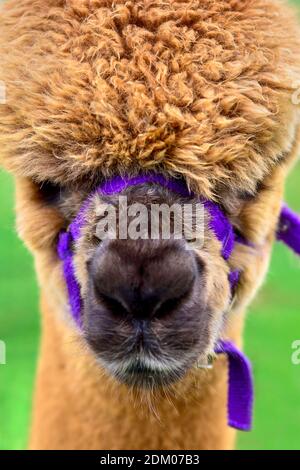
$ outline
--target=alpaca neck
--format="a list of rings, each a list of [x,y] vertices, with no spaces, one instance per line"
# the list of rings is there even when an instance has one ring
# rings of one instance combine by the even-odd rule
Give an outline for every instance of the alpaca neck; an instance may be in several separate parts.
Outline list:
[[[192,372],[176,386],[176,390],[163,393],[156,397],[136,396],[127,388],[117,383],[104,372],[84,345],[78,333],[71,327],[63,323],[49,308],[44,300],[42,304],[43,320],[43,328],[33,410],[33,419],[30,444],[30,449],[217,449],[227,449],[233,446],[235,432],[226,425],[227,368],[226,359],[222,357],[218,358],[212,370],[196,370]]]

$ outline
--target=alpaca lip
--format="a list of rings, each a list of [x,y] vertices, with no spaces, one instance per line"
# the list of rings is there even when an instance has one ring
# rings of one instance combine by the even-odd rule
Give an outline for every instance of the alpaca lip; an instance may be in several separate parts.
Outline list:
[[[113,373],[114,376],[121,382],[131,387],[150,389],[166,386],[178,381],[185,374],[186,370],[183,366],[163,366],[158,361],[156,367],[154,363],[151,367],[141,359],[136,359],[136,360],[124,367],[121,363],[120,366],[109,366],[109,368]]]
[[[147,354],[139,353],[141,354],[136,354],[129,358],[111,361],[100,359],[100,361],[109,372],[120,382],[132,388],[151,389],[167,386],[180,380],[185,374],[192,364],[183,361],[175,360],[171,358],[162,360],[158,358],[157,359]]]

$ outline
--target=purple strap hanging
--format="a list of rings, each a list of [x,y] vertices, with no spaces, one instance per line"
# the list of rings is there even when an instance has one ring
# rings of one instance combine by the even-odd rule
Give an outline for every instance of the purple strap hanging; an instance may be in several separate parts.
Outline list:
[[[252,426],[252,412],[254,395],[253,388],[253,380],[251,364],[247,357],[232,343],[228,341],[221,341],[214,350],[218,354],[226,354],[228,359],[228,365],[229,369],[228,378],[228,403],[227,407],[228,411],[228,425],[239,430],[250,431]]]

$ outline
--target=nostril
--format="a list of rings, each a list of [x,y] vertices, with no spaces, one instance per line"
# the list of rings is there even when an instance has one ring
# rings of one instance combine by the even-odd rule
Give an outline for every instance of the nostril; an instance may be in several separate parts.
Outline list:
[[[160,319],[165,317],[172,313],[175,309],[179,307],[186,297],[186,295],[184,295],[179,298],[172,298],[165,301],[161,303],[155,311],[153,317]]]
[[[205,269],[205,265],[203,260],[198,256],[196,256],[195,259],[198,274],[202,275]]]
[[[116,316],[125,316],[129,314],[130,313],[127,308],[121,301],[117,299],[97,291],[97,295],[98,301],[99,299],[109,311]]]
[[[105,294],[96,289],[97,293],[97,298],[105,307],[110,313],[117,317],[130,317],[142,320],[145,319],[160,319],[169,315],[185,301],[191,289],[188,289],[182,296],[175,298],[168,298],[164,300],[155,296],[144,296],[139,293],[134,296],[136,300],[127,303],[121,299]]]

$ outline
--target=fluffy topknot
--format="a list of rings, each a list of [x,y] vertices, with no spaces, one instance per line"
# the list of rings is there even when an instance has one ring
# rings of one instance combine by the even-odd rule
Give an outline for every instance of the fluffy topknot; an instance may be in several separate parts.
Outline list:
[[[275,0],[145,0],[141,1],[115,0],[11,0],[3,7],[0,18],[0,78],[7,88],[7,105],[0,105],[0,156],[5,166],[17,174],[40,180],[49,179],[61,184],[70,184],[78,180],[95,178],[101,173],[138,171],[140,167],[184,174],[193,187],[210,197],[214,196],[218,187],[227,185],[252,191],[256,184],[291,147],[299,119],[299,110],[291,101],[291,91],[300,72],[299,32],[286,6]]]

